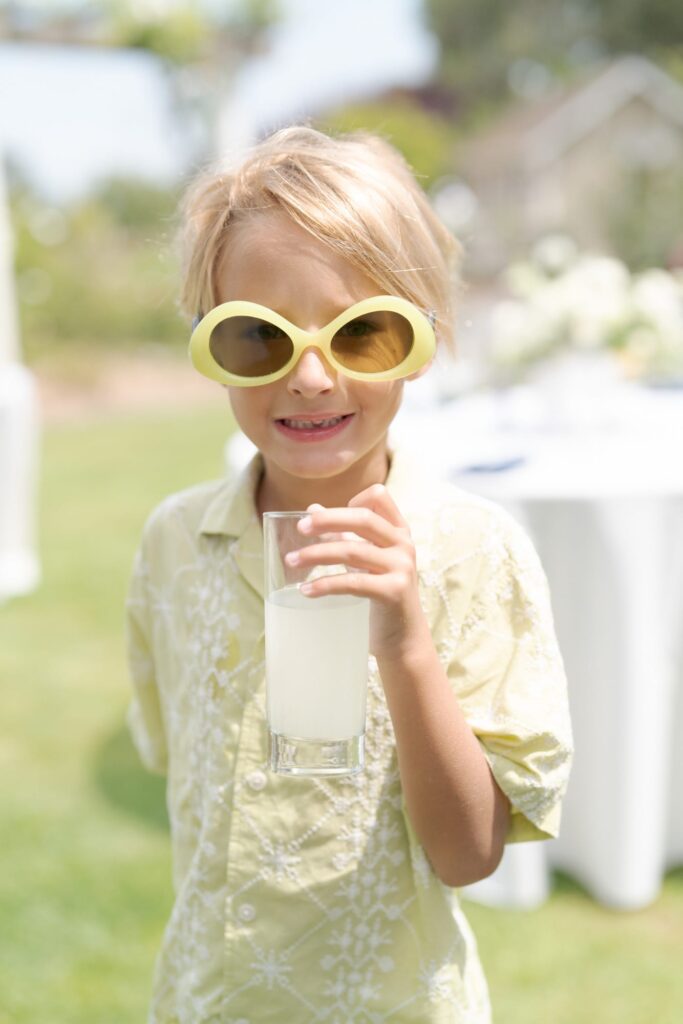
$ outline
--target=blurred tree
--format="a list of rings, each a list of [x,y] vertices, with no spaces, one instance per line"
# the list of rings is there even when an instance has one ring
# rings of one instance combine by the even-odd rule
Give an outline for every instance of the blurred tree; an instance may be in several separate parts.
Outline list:
[[[492,100],[504,98],[509,91],[510,73],[515,61],[522,60],[556,68],[567,62],[569,49],[579,41],[595,46],[595,13],[588,0],[576,0],[572,4],[556,0],[525,0],[513,5],[501,0],[425,0],[427,20],[440,41],[442,52],[439,76],[457,92],[462,105],[468,111]]]
[[[28,361],[72,362],[69,352],[130,348],[144,344],[184,344],[185,329],[176,312],[177,263],[171,240],[178,194],[135,181],[117,179],[104,184],[98,193],[67,209],[56,208],[35,196],[26,186],[13,190],[11,211],[15,234],[15,265],[24,350]]]
[[[633,270],[642,270],[655,266],[669,266],[674,264],[683,244],[683,171],[675,166],[665,171],[642,168],[625,171],[620,182],[620,187],[613,192],[605,211],[608,237],[614,249]]]
[[[16,236],[15,263],[24,347],[28,362],[55,360],[61,365],[87,368],[91,361],[77,357],[79,353],[149,344],[185,344],[185,328],[176,312],[177,264],[171,241],[178,194],[138,181],[117,179],[104,184],[94,195],[68,209],[55,209],[36,196],[26,175],[17,167],[11,181],[11,213]],[[194,128],[194,163],[214,157],[218,113],[239,66],[264,45],[268,30],[279,15],[278,0],[233,0],[222,7],[183,0],[102,0],[98,3],[57,0],[35,0],[30,5],[16,0],[0,0],[0,38],[41,44],[140,48],[156,57],[165,71],[178,115]]]
[[[93,197],[94,202],[99,202],[108,213],[115,224],[134,233],[142,233],[150,230],[158,230],[159,226],[172,220],[175,214],[176,204],[176,196],[174,192],[137,179],[123,178],[112,178],[102,184]]]
[[[30,7],[15,0],[0,0],[0,38],[25,42],[143,49],[157,57],[166,71],[177,114],[191,130],[197,150],[195,161],[200,162],[215,156],[218,118],[224,98],[228,94],[237,70],[250,55],[264,48],[268,30],[280,17],[279,0],[234,0],[221,6],[185,0],[102,0],[97,4],[60,0],[34,0]]]
[[[660,49],[681,49],[683,45],[683,4],[674,0],[593,0],[599,13],[598,30],[608,52],[640,52],[651,53]]]
[[[159,5],[140,3],[133,5],[122,0],[109,0],[107,5],[110,10],[110,26],[109,30],[111,45],[123,47],[143,49],[155,54],[172,65],[181,66],[207,55],[211,38],[211,29],[206,18],[195,4],[176,5],[164,11]]]
[[[216,45],[245,53],[259,46],[264,33],[279,17],[279,0],[231,0],[221,7],[195,0],[102,0],[95,4],[84,0],[34,0],[29,4],[15,0],[0,0],[0,29],[3,39],[22,41],[143,48],[172,63],[181,65],[193,60],[211,57]]]
[[[530,98],[545,91],[556,76],[561,77],[579,65],[591,63],[597,57],[629,51],[648,54],[664,63],[671,70],[676,58],[683,58],[683,4],[664,0],[522,0],[514,5],[502,0],[424,0],[427,21],[442,45],[439,79],[457,93],[462,110],[472,115],[492,104],[498,105],[507,98],[511,89]]]
[[[139,0],[134,5],[127,0],[106,0],[105,6],[109,13],[111,38],[114,45],[143,48],[176,65],[184,65],[197,61],[212,61],[229,53],[243,56],[261,48],[264,33],[279,17],[278,0],[233,0],[220,10],[214,5],[209,7],[189,0],[167,0],[163,3],[153,0]]]

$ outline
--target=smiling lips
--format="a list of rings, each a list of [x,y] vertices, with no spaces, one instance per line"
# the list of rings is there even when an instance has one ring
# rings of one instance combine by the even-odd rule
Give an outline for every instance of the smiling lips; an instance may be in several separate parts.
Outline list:
[[[322,440],[341,432],[351,420],[354,414],[347,414],[337,413],[332,415],[322,416],[307,414],[298,414],[282,419],[275,420],[276,427],[287,436],[300,440]]]

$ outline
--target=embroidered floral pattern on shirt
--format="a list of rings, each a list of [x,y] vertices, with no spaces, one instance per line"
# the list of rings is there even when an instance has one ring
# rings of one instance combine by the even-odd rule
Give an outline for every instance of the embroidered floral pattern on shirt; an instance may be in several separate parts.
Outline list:
[[[365,770],[357,776],[333,779],[285,778],[268,772],[265,710],[261,534],[252,495],[261,468],[257,458],[239,482],[203,485],[166,500],[150,517],[134,568],[128,603],[128,638],[134,693],[128,723],[147,767],[167,773],[175,900],[155,972],[150,1024],[318,1024],[490,1024],[488,996],[474,941],[456,894],[438,881],[405,815],[392,726],[375,658],[369,658]],[[410,525],[417,551],[421,605],[430,624],[435,647],[462,708],[513,811],[509,840],[555,835],[572,752],[565,679],[554,634],[547,584],[532,545],[512,519],[495,505],[435,481],[419,478],[419,470],[395,453],[387,486]]]

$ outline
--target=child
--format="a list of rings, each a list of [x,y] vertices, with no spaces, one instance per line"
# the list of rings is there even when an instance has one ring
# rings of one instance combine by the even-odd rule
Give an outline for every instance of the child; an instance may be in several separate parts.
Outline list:
[[[400,405],[403,385],[428,369],[430,317],[443,344],[451,331],[450,276],[456,249],[399,154],[386,143],[365,133],[334,139],[306,127],[284,129],[255,147],[237,168],[202,175],[186,198],[183,306],[199,322],[196,364],[227,386],[235,419],[259,450],[241,478],[196,486],[162,502],[145,527],[128,601],[130,660],[135,693],[128,720],[145,765],[167,775],[176,899],[157,965],[150,1021],[156,1024],[294,1024],[398,1021],[486,1024],[491,1014],[475,942],[459,903],[456,889],[492,873],[507,842],[556,836],[572,752],[565,686],[543,571],[525,534],[500,507],[430,478],[387,442],[387,431]],[[349,573],[317,579],[310,599],[333,592],[369,596],[372,605],[365,771],[357,776],[295,779],[269,773],[264,699],[263,512],[304,508],[311,512],[308,533],[356,533],[361,541],[325,539],[301,555],[302,563],[346,563]],[[397,310],[360,316],[344,311],[373,296],[397,296]],[[215,307],[237,300],[268,307],[252,320]],[[284,321],[312,334],[296,360]],[[340,317],[331,350],[314,333]],[[420,345],[407,378],[400,367],[419,334]]]

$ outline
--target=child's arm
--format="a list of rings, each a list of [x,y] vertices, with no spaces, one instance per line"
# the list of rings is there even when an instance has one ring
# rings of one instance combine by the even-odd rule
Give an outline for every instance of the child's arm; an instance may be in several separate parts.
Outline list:
[[[343,564],[364,572],[319,577],[309,588],[312,597],[335,593],[353,594],[371,598],[371,651],[376,657],[394,727],[402,785],[410,821],[437,875],[446,885],[463,886],[490,875],[501,859],[509,820],[509,802],[495,781],[481,747],[464,716],[438,656],[419,599],[415,551],[408,527],[384,485],[374,485],[353,498],[346,509],[329,509],[311,505],[310,533],[353,532],[364,540],[327,541],[300,550],[298,564]]]

